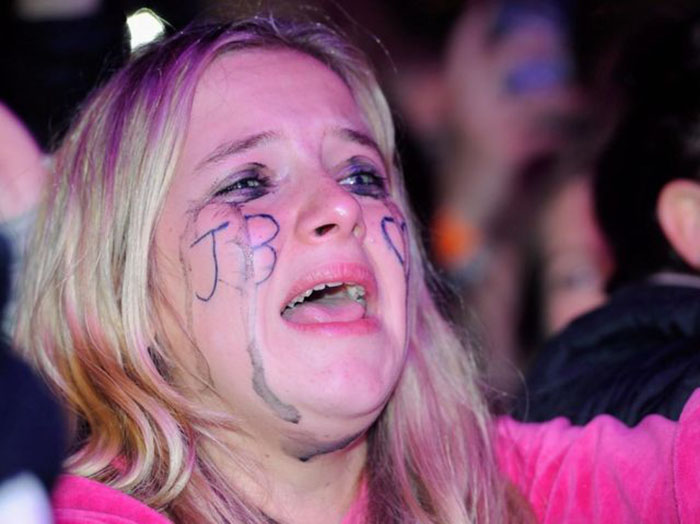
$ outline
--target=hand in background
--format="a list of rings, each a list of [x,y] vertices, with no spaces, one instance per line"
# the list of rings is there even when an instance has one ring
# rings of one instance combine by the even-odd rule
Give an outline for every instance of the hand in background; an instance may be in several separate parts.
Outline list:
[[[512,200],[522,189],[521,174],[534,160],[551,155],[566,142],[566,124],[579,110],[582,95],[573,80],[574,66],[564,23],[551,13],[525,10],[516,2],[498,0],[474,5],[465,12],[453,31],[446,59],[446,73],[450,126],[452,130],[452,154],[447,181],[449,206],[463,211],[464,217],[481,228],[488,228],[495,217],[504,212],[509,213]]]
[[[46,182],[47,172],[43,155],[35,141],[20,121],[7,107],[0,102],[0,222],[5,222],[17,217],[31,210],[38,202],[43,186]]]

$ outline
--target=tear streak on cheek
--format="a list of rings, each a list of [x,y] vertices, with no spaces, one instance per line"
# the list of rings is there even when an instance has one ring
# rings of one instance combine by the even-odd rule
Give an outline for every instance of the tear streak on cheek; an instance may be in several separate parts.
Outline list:
[[[280,228],[275,218],[268,214],[257,214],[243,215],[239,207],[226,204],[211,204],[196,211],[189,222],[184,237],[196,239],[189,245],[188,265],[182,260],[183,266],[193,270],[191,257],[196,255],[191,251],[205,247],[206,256],[210,257],[211,272],[208,278],[206,294],[195,291],[196,300],[207,302],[215,296],[219,282],[231,284],[230,277],[235,273],[243,273],[243,283],[233,286],[241,290],[241,298],[249,307],[242,307],[241,316],[248,327],[248,340],[240,342],[246,345],[253,371],[252,389],[278,417],[293,424],[298,424],[302,418],[296,407],[285,403],[272,391],[267,382],[261,353],[253,338],[256,321],[257,287],[271,276],[276,266],[277,250],[271,243],[279,234]],[[233,264],[231,255],[234,248],[241,254],[243,260]],[[190,332],[194,333],[192,327],[191,302],[188,301],[188,321]],[[192,275],[185,271],[188,289],[193,287],[191,280]],[[246,282],[252,283],[247,301]]]
[[[287,441],[283,446],[284,452],[293,457],[297,458],[302,462],[307,462],[318,456],[335,452],[347,448],[360,439],[365,434],[365,430],[340,439],[326,441],[322,441],[312,435],[298,437]]]
[[[294,424],[298,424],[301,419],[301,415],[297,409],[293,406],[282,402],[269,387],[266,380],[261,356],[256,344],[252,341],[248,346],[248,352],[250,356],[253,372],[252,385],[255,392],[275,413],[281,419]]]

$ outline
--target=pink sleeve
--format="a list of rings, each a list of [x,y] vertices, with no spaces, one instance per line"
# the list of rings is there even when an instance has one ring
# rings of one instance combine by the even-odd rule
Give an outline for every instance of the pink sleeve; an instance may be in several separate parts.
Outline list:
[[[112,488],[93,480],[71,475],[65,475],[60,478],[52,495],[52,501],[55,523],[60,524],[173,524],[169,520],[157,512],[133,498]]]
[[[610,416],[600,416],[584,427],[573,427],[563,417],[544,424],[522,424],[506,417],[498,421],[498,453],[502,469],[530,501],[540,523],[585,522],[637,523],[642,522],[700,522],[700,454],[696,450],[700,440],[700,389],[687,402],[678,424],[659,416],[649,416],[634,428],[629,428]]]

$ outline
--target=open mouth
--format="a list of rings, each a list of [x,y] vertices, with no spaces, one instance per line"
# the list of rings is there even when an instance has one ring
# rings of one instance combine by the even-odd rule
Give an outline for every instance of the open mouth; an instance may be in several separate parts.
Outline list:
[[[365,297],[366,291],[364,286],[353,282],[327,282],[318,284],[294,297],[284,308],[281,312],[281,316],[290,323],[302,324],[352,322],[363,319],[366,314],[366,301]]]

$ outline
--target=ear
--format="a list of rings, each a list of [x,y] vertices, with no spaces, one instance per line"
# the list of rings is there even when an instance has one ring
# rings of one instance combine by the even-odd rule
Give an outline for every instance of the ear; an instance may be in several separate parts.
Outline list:
[[[660,193],[657,202],[657,217],[661,228],[665,236],[673,248],[687,264],[696,269],[700,270],[700,182],[683,179],[676,179],[666,184]]]

